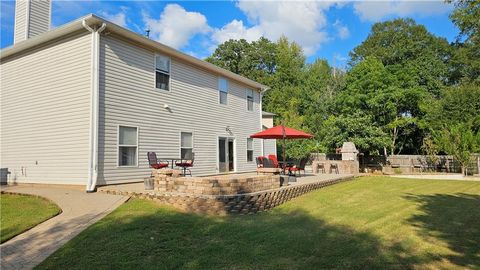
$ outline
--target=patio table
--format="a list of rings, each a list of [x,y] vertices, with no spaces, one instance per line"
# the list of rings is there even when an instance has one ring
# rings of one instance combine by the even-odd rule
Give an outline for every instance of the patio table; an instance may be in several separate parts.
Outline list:
[[[160,158],[160,160],[164,160],[171,161],[171,169],[174,169],[174,166],[176,162],[177,161],[183,162],[181,161],[186,160],[181,158],[164,157],[165,158]]]

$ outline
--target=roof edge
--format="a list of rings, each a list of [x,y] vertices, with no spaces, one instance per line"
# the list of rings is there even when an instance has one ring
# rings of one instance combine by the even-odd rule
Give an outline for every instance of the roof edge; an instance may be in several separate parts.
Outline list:
[[[168,46],[153,40],[120,26],[110,22],[94,14],[89,14],[73,21],[34,37],[20,42],[1,50],[0,53],[0,60],[13,55],[55,39],[85,28],[81,25],[83,20],[90,26],[104,23],[107,25],[105,31],[109,31],[115,33],[128,39],[141,44],[145,46],[150,47],[187,62],[199,67],[242,83],[261,91],[267,91],[269,87],[232,72],[200,59],[194,57]]]

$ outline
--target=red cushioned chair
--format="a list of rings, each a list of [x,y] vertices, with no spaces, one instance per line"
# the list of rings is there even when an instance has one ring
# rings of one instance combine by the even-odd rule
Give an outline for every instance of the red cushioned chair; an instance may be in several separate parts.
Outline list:
[[[183,173],[184,177],[186,175],[186,171],[188,171],[190,176],[192,176],[191,170],[189,168],[193,167],[194,159],[194,153],[189,154],[187,153],[185,157],[185,160],[181,160],[181,162],[178,162],[174,164],[178,167],[180,167],[183,169]]]
[[[291,174],[293,173],[296,177],[297,171],[301,176],[301,171],[304,171],[304,176],[306,175],[305,168],[307,161],[308,163],[308,158],[302,158],[299,163],[299,164],[289,167],[286,168],[289,172]]]
[[[277,168],[279,167],[278,159],[277,159],[276,155],[271,154],[271,155],[268,156],[269,159],[273,161],[274,167]]]
[[[157,157],[155,152],[148,152],[147,155],[149,163],[150,168],[156,169],[160,169],[168,167],[169,165],[168,161],[162,161],[158,162]]]

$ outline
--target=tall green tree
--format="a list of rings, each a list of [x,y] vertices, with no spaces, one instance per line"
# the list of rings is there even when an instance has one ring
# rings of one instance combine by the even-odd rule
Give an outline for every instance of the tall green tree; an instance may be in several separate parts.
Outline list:
[[[454,2],[455,7],[450,16],[450,18],[460,31],[456,41],[453,45],[455,50],[451,61],[452,69],[452,81],[459,83],[463,81],[470,83],[480,84],[480,4],[480,0],[459,0],[447,2]]]
[[[466,175],[468,166],[473,160],[472,154],[480,151],[480,132],[474,132],[469,123],[456,123],[458,124],[443,127],[443,128],[434,132],[434,136],[436,143],[442,151],[453,156],[455,160],[461,164],[462,174]]]
[[[353,66],[370,56],[379,59],[386,68],[401,81],[403,88],[420,87],[433,94],[438,95],[443,86],[447,81],[448,69],[447,62],[451,55],[451,49],[446,39],[437,37],[429,32],[423,25],[417,25],[413,19],[396,19],[393,20],[374,24],[368,38],[350,52],[351,59],[350,64]]]

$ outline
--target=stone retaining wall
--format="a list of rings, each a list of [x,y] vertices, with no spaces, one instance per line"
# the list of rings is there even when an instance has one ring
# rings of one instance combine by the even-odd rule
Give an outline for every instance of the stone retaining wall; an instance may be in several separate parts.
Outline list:
[[[155,192],[147,193],[121,192],[109,190],[102,191],[111,194],[115,194],[128,195],[139,198],[154,200],[174,207],[183,211],[216,215],[245,214],[251,214],[268,210],[301,195],[313,190],[321,188],[341,182],[354,179],[352,177],[341,178],[285,187],[257,192],[233,195],[202,195],[175,193],[163,193]]]
[[[258,191],[274,189],[280,187],[280,176],[271,174],[263,175],[231,175],[204,177],[177,177],[174,175],[169,175],[160,170],[154,174],[155,182],[155,190],[162,192],[187,193],[197,195],[230,195],[257,192]]]

